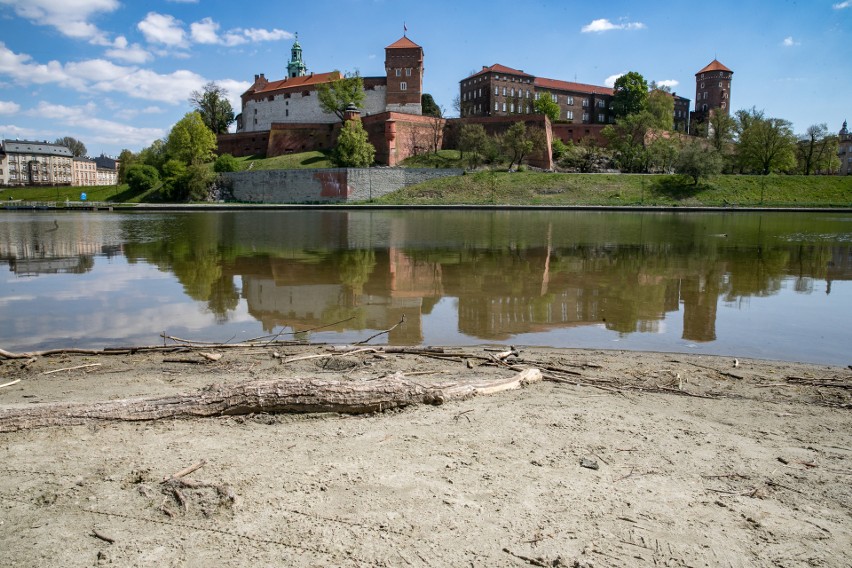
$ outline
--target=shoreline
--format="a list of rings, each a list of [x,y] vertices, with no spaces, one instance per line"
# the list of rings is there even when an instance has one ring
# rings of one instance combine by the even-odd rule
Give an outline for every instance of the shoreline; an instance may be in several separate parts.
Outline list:
[[[19,430],[0,434],[0,493],[5,499],[0,545],[10,565],[227,565],[598,566],[714,565],[735,566],[844,566],[852,563],[849,505],[852,501],[852,370],[843,367],[684,354],[524,347],[511,365],[538,367],[559,378],[514,390],[431,406],[423,405],[368,414],[266,414],[136,422],[90,420],[82,425]],[[194,392],[210,385],[293,377],[368,385],[377,378],[397,376],[425,385],[488,380],[516,372],[488,362],[493,353],[481,347],[447,348],[447,358],[377,352],[333,353],[324,345],[288,346],[251,350],[227,349],[217,361],[175,363],[162,353],[97,356],[79,354],[0,361],[3,381],[22,380],[0,390],[0,413],[46,403],[89,402]],[[181,485],[161,480],[198,464]],[[198,348],[179,357],[197,356]]]

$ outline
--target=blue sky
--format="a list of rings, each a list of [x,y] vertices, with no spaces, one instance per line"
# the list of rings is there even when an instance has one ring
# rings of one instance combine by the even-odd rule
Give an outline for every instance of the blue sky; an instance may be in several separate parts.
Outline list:
[[[715,57],[733,70],[732,109],[756,107],[773,116],[790,120],[798,134],[810,125],[824,122],[836,133],[844,119],[852,117],[852,0],[719,0],[711,4],[663,0],[594,2],[566,0],[464,2],[396,0],[226,1],[194,0],[0,0],[0,138],[47,140],[69,135],[84,141],[90,153],[117,155],[123,147],[138,151],[166,133],[191,108],[186,99],[210,80],[228,89],[237,112],[240,96],[258,72],[270,79],[284,78],[294,33],[298,32],[309,71],[358,70],[364,76],[383,75],[384,47],[398,39],[407,24],[409,37],[425,49],[425,90],[450,112],[459,81],[484,65],[499,63],[543,77],[594,84],[610,84],[617,75],[634,69],[650,80],[669,83],[677,93],[694,100],[694,74]]]

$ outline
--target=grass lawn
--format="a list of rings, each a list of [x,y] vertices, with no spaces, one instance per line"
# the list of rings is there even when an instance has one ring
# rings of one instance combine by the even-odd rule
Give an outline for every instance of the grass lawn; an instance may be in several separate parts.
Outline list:
[[[334,167],[330,159],[330,152],[326,151],[311,151],[291,154],[267,158],[253,156],[237,158],[240,163],[243,170],[247,170],[252,163],[251,170],[297,169],[324,168]]]

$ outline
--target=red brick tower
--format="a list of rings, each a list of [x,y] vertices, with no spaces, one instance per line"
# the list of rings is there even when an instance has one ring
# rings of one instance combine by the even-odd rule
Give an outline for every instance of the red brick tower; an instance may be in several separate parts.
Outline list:
[[[386,110],[418,115],[422,114],[421,98],[423,89],[423,49],[405,36],[386,47],[386,58],[385,62],[387,77]]]
[[[695,111],[691,114],[690,127],[691,132],[696,133],[696,127],[707,122],[711,113],[720,112],[730,115],[730,102],[731,86],[733,71],[715,59],[712,62],[695,74],[696,82]]]

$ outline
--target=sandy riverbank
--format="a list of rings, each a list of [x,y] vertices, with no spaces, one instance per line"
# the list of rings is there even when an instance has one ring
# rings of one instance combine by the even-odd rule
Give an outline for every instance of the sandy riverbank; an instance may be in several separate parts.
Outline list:
[[[434,406],[419,406],[367,415],[258,415],[145,422],[101,422],[0,433],[0,566],[527,566],[850,566],[852,560],[852,372],[847,368],[748,360],[689,355],[578,350],[522,349],[519,364],[563,370],[548,373],[572,382],[541,382],[517,390]],[[289,376],[364,381],[394,373],[427,384],[509,377],[515,372],[469,357],[441,360],[423,356],[364,353],[283,364],[266,350],[227,350],[219,361],[198,364],[164,362],[164,354],[41,357],[25,367],[25,360],[0,360],[0,384],[21,378],[20,382],[0,389],[0,413],[51,402],[87,402],[187,392],[210,385]],[[184,477],[186,486],[162,484],[161,479],[201,460],[207,463]],[[287,356],[325,352],[321,346],[284,348]],[[488,357],[482,347],[455,350]]]

